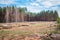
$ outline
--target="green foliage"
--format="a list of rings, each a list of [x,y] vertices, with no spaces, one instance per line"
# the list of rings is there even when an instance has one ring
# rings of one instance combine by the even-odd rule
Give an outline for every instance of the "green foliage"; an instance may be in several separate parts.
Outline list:
[[[53,15],[55,20],[57,20],[58,16],[58,14],[56,10],[54,11],[54,15]]]
[[[26,12],[27,10],[27,8],[23,7],[25,8],[18,8],[19,10],[19,12]]]
[[[58,18],[57,21],[57,27],[55,31],[53,32],[58,33],[59,33],[60,29],[60,18]]]
[[[57,19],[57,25],[58,23],[57,27],[57,30],[60,30],[60,18]]]
[[[50,32],[51,33],[57,34],[58,32],[56,29],[55,30]]]
[[[58,23],[57,28],[58,29],[60,30],[60,18],[57,19],[57,25]]]
[[[0,30],[0,36],[7,36],[9,33],[9,31]]]
[[[5,37],[8,36],[9,32],[2,30],[0,30],[0,39],[3,40],[4,40]]]
[[[50,40],[52,39],[48,37],[44,40]]]
[[[51,10],[45,11],[44,10],[39,13],[37,13],[37,16],[36,16],[38,20],[47,21],[56,21],[59,16],[58,15],[57,11],[55,10],[54,12],[53,10],[49,11]]]
[[[27,12],[27,8],[26,7],[22,8],[20,7],[18,8],[19,10],[19,14],[20,12],[22,16],[23,14],[26,21],[28,21],[26,20],[33,21],[56,21],[59,16],[58,17],[58,13],[55,9],[55,11],[51,10],[47,10],[47,11],[44,10],[38,13]],[[0,22],[5,22],[6,18],[5,20],[6,7],[1,8],[0,6]],[[13,13],[15,9],[13,9],[18,7],[13,6],[8,8],[12,8]],[[3,12],[2,13],[2,11],[3,11]],[[30,19],[31,20],[29,20],[29,19]]]
[[[60,18],[58,18],[57,21],[57,23],[60,23]]]
[[[60,30],[60,24],[58,25],[57,26],[57,30]]]

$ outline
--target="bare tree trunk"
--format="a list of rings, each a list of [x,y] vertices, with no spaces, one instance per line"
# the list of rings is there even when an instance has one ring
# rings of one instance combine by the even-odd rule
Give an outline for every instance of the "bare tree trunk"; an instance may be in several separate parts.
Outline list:
[[[13,12],[14,12],[12,8],[12,5],[11,8],[10,17],[10,21],[13,22],[14,20],[13,15],[14,17]]]
[[[5,14],[6,23],[10,22],[9,21],[9,10],[7,6],[6,8],[6,16]]]
[[[21,14],[22,22],[24,22],[24,13],[22,11]]]
[[[18,8],[15,7],[15,22],[16,22],[20,21],[19,16],[19,12]]]
[[[17,22],[17,10],[15,6],[15,22]]]
[[[18,22],[20,21],[19,15],[20,17],[19,9],[17,9],[17,10]]]
[[[17,18],[16,15],[17,17],[16,7],[14,5],[14,11],[13,12],[14,16],[13,14],[14,18],[14,22],[17,22]]]

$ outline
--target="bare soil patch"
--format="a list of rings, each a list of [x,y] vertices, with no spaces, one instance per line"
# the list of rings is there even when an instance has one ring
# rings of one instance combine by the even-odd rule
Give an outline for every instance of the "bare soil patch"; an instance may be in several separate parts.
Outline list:
[[[15,40],[42,40],[39,35],[44,35],[47,31],[49,33],[52,29],[53,31],[55,27],[56,28],[55,26],[56,22],[21,22],[17,23],[0,23],[0,27],[2,27],[0,31],[2,30],[5,30],[3,31],[8,32],[9,37],[6,37],[5,40],[9,40],[7,39],[11,37],[9,36],[13,37],[10,39]],[[38,34],[38,36],[36,35],[33,34]],[[1,33],[2,32],[0,32],[0,33]],[[11,35],[10,36],[10,34],[11,34]],[[34,35],[31,35],[32,34]],[[20,35],[20,36],[19,37],[19,35]],[[28,36],[29,35],[31,36]],[[21,38],[20,39],[20,37],[21,37]]]

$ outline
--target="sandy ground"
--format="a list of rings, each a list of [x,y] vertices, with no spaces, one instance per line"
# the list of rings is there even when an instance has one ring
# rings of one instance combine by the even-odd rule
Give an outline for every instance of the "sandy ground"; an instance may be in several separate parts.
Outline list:
[[[38,36],[37,35],[41,35],[42,34],[42,35],[47,32],[49,33],[51,30],[54,30],[54,28],[57,28],[54,26],[56,24],[56,22],[52,22],[50,21],[49,23],[47,20],[46,22],[40,22],[39,20],[38,22],[17,22],[17,23],[0,23],[0,26],[2,24],[8,27],[11,26],[13,27],[9,29],[1,29],[4,30],[3,32],[1,30],[0,33],[2,32],[2,34],[0,34],[0,36],[2,36],[2,39],[5,34],[4,40],[43,40]],[[30,36],[27,36],[27,35],[30,35]],[[0,40],[3,40],[0,38]],[[33,35],[31,35],[32,33]],[[25,34],[25,37],[24,37]],[[8,34],[8,36],[7,35]],[[36,34],[38,34],[36,35]],[[21,35],[19,36],[19,35]]]
[[[12,28],[10,29],[4,29],[6,30],[10,30],[17,31],[18,30],[19,31],[26,32],[39,33],[49,32],[49,31],[54,29],[56,27],[53,25],[57,23],[55,22],[53,22],[49,21],[51,22],[45,21],[47,22],[43,21],[45,22],[40,21],[42,22],[37,21],[39,22],[25,22],[13,23],[6,23],[3,25],[9,25],[7,26],[12,25]]]

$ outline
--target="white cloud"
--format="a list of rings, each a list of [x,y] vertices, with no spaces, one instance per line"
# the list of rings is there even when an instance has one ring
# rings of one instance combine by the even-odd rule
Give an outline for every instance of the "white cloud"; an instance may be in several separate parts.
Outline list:
[[[42,1],[42,5],[44,5],[44,7],[48,8],[52,6],[52,3],[48,1],[44,1],[43,3]]]
[[[23,7],[27,7],[23,5],[19,5],[21,6],[17,6],[23,8]]]
[[[44,5],[45,8],[50,8],[48,7],[54,6],[60,4],[60,0],[37,0],[35,1],[43,5]]]
[[[48,1],[45,1],[40,4],[44,5],[45,8],[49,8],[49,7],[53,6],[52,2]]]
[[[55,2],[59,1],[60,1],[60,0],[48,0],[51,1],[57,1]]]
[[[52,7],[53,10],[57,10],[57,11],[59,15],[60,18],[60,7],[54,6],[56,7]]]
[[[41,2],[43,0],[36,0],[37,2]]]
[[[40,4],[36,3],[30,3],[30,5],[34,6],[38,6]]]
[[[16,0],[0,0],[0,4],[14,4]]]
[[[36,9],[29,7],[31,8],[27,7],[29,12],[37,12],[35,13],[40,12],[40,9]]]
[[[30,0],[31,2],[29,2],[29,0],[26,0],[27,2],[26,2],[26,5],[25,4],[24,5],[22,5],[23,3],[20,4],[20,3],[18,3],[17,1],[20,1],[20,0],[0,0],[0,4],[6,4],[6,5],[9,5],[9,4],[17,4],[17,7],[27,7],[28,11],[30,11],[30,12],[40,12],[41,10],[43,10],[43,9],[45,10],[44,8],[49,9],[50,8],[50,9],[57,10],[60,16],[60,7],[58,7],[57,5],[60,5],[60,0],[36,0],[35,2],[34,0]],[[25,0],[24,0],[25,1]],[[33,1],[34,1],[34,2]],[[19,4],[19,5],[18,5]],[[56,6],[56,7],[55,7]],[[51,7],[51,8],[50,7]]]
[[[28,11],[32,12],[36,12],[36,13],[41,11],[43,9],[39,7],[34,6],[36,7],[32,6],[26,6],[28,10]]]
[[[60,4],[60,1],[56,1],[51,3],[54,5],[56,5]]]

